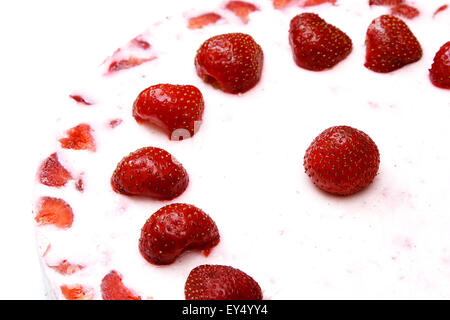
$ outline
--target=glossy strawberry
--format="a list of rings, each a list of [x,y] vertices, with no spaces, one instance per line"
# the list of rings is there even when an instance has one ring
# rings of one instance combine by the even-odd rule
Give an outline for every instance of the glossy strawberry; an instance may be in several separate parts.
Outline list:
[[[388,6],[395,5],[402,3],[403,3],[404,0],[369,0],[369,5],[384,5]]]
[[[191,29],[200,29],[207,25],[216,23],[216,22],[222,18],[219,14],[213,12],[209,12],[195,17],[191,17],[188,22],[188,28]]]
[[[178,203],[165,206],[153,214],[146,222],[141,231],[141,236],[139,242],[139,248],[142,255],[149,262],[157,265],[170,264],[184,251],[195,249],[200,250],[210,249],[218,244],[220,240],[219,232],[213,220],[205,213],[201,210],[191,205]]]
[[[430,71],[430,79],[432,83],[436,86],[440,88],[446,89],[450,89],[450,41],[442,46],[436,54]]]
[[[380,160],[378,148],[369,136],[362,131],[346,126],[336,126],[323,131],[311,144],[307,150],[304,157],[304,167],[306,173],[317,187],[329,193],[340,195],[348,195],[356,193],[371,183],[377,174]]]
[[[243,93],[251,89],[259,82],[262,72],[264,55],[261,48],[250,35],[239,33],[229,33],[215,36],[205,41],[198,50],[195,59],[195,65],[198,76],[208,83],[220,89],[225,92],[234,94]]]
[[[148,123],[156,125],[166,132],[171,140],[182,140],[193,136],[197,130],[201,122],[204,109],[204,102],[202,94],[196,87],[189,85],[158,84],[150,87],[142,91],[138,96],[133,105],[133,115],[136,120],[141,123]]]
[[[68,180],[72,179],[72,176],[68,170],[62,166],[58,159],[57,153],[53,153],[46,159],[42,163],[38,171],[38,176],[40,183],[52,187],[61,187],[65,185],[68,181]]]
[[[293,18],[290,23],[289,40],[293,54],[294,60],[299,67],[314,71],[320,71],[331,68],[348,56],[352,50],[352,41],[344,32],[332,25],[326,22],[316,14],[312,13],[303,13]]]
[[[263,300],[262,292],[260,287],[256,281],[244,272],[229,266],[215,265],[200,265],[192,270],[189,275],[185,284],[185,296],[186,300]]]
[[[441,6],[434,12],[433,17],[434,17],[438,14],[448,9],[449,6],[446,4]]]
[[[391,15],[383,15],[374,19],[368,28],[366,38],[366,58],[365,67],[375,72],[386,73],[399,69],[406,65],[420,60],[422,56],[422,48],[414,35],[405,23],[401,19]]]
[[[111,184],[114,191],[126,195],[139,195],[162,200],[169,200],[175,198],[185,191],[189,182],[188,174],[180,163],[169,153],[163,149],[152,147],[145,147],[131,153],[119,162],[111,178]]]
[[[59,139],[62,148],[68,149],[81,150],[85,150],[96,151],[96,146],[95,141],[92,135],[92,128],[87,124],[82,123],[66,131],[67,137]]]
[[[103,300],[141,300],[141,297],[136,295],[128,288],[123,284],[122,280],[122,276],[114,270],[105,275],[101,282],[101,291]]]
[[[61,285],[60,290],[64,297],[68,300],[92,300],[94,296],[93,291],[91,288],[78,284],[74,284],[70,285]]]
[[[237,16],[245,23],[248,23],[249,19],[249,14],[251,13],[259,10],[257,6],[252,3],[247,2],[243,1],[229,1],[225,6],[225,8],[231,11]]]
[[[37,213],[35,217],[35,221],[40,225],[54,225],[59,228],[71,228],[73,221],[73,213],[72,209],[68,203],[63,200],[59,198],[49,197],[41,197],[37,205]]]
[[[400,4],[396,5],[391,8],[391,13],[398,16],[402,16],[409,19],[412,19],[416,17],[420,14],[420,11],[416,8],[410,5],[406,4]]]

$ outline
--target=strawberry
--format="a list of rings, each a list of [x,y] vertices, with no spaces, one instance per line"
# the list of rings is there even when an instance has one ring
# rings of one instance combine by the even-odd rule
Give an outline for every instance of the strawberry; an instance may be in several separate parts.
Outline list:
[[[198,50],[195,59],[195,65],[197,73],[200,78],[225,92],[234,94],[246,92],[255,86],[259,81],[261,76],[264,56],[261,48],[250,35],[239,33],[230,33],[215,36],[205,41]]]
[[[219,233],[215,223],[206,213],[192,205],[176,203],[168,205],[163,207],[153,214],[146,222],[141,230],[141,236],[139,242],[139,248],[142,255],[149,262],[158,265],[172,264],[183,251],[194,249],[204,250],[209,249],[215,246],[219,243],[220,239]]]
[[[38,174],[40,183],[52,187],[61,187],[65,185],[68,180],[72,179],[72,176],[69,171],[63,167],[59,161],[56,153],[52,153],[47,159],[45,159],[42,163],[38,171]]]
[[[222,18],[219,14],[212,12],[208,13],[207,13],[194,17],[190,18],[188,22],[188,28],[191,29],[200,29],[207,25],[216,23],[216,22]]]
[[[104,277],[101,282],[101,291],[103,300],[141,300],[141,297],[136,295],[122,283],[122,276],[117,272],[113,270]]]
[[[330,3],[335,4],[336,2],[336,0],[304,0],[304,1],[301,6],[304,7],[314,6],[326,3]]]
[[[329,193],[340,195],[348,195],[356,193],[371,183],[377,174],[379,166],[379,152],[377,147],[370,137],[363,132],[348,126],[335,126],[324,131],[314,140],[306,151],[304,158],[304,167],[306,173],[317,187]]]
[[[81,104],[88,106],[94,104],[90,100],[83,96],[78,94],[71,94],[73,95],[69,95],[69,97],[78,103]]]
[[[369,0],[369,5],[384,5],[388,6],[395,5],[402,3],[403,3],[403,0]]]
[[[348,56],[352,50],[352,41],[346,34],[336,27],[326,22],[316,14],[312,13],[303,13],[293,18],[290,23],[289,39],[293,54],[294,60],[299,67],[314,71],[320,71],[331,68]]]
[[[187,173],[181,164],[169,153],[165,150],[153,147],[145,147],[131,153],[119,162],[111,178],[111,184],[114,191],[126,195],[139,195],[162,200],[169,200],[175,198],[185,191],[189,182],[189,178]]]
[[[72,209],[68,203],[63,200],[59,198],[47,197],[42,197],[38,202],[37,208],[37,212],[35,220],[39,225],[46,225],[50,224],[54,225],[59,228],[71,228],[73,221],[73,213]]]
[[[133,105],[133,115],[136,121],[153,124],[161,128],[168,133],[169,139],[176,140],[181,140],[193,136],[198,128],[198,126],[201,122],[204,109],[204,102],[202,94],[196,87],[189,85],[158,84],[150,87],[142,91],[138,96]]]
[[[433,17],[433,18],[438,14],[441,12],[446,11],[444,10],[448,9],[448,5],[446,4],[441,6],[434,12]]]
[[[254,12],[259,10],[257,6],[251,3],[243,1],[229,1],[225,6],[225,8],[231,11],[237,16],[245,23],[248,23],[249,19],[248,17],[250,13]]]
[[[375,72],[386,73],[399,69],[406,65],[420,60],[422,56],[422,48],[414,35],[405,23],[401,19],[391,15],[382,15],[372,21],[367,31],[366,42],[366,58],[365,67]]]
[[[83,269],[84,267],[83,265],[75,264],[70,263],[68,260],[64,259],[57,265],[47,265],[51,268],[59,273],[63,275],[70,275],[75,273]]]
[[[68,300],[92,300],[94,296],[93,291],[91,288],[85,287],[79,284],[75,284],[73,285],[61,285],[60,289],[64,297]]]
[[[446,89],[450,89],[450,41],[442,46],[436,54],[431,68],[429,71],[430,73],[430,79],[432,83],[436,86],[440,88]]]
[[[185,286],[185,296],[186,300],[263,300],[262,292],[260,287],[256,281],[245,273],[239,270],[229,266],[215,265],[200,265],[191,271],[187,279]]]
[[[402,16],[409,19],[412,19],[418,16],[420,13],[418,9],[414,7],[407,4],[399,4],[391,8],[391,13],[395,15]]]
[[[92,132],[90,125],[86,124],[80,124],[70,129],[66,133],[68,136],[59,140],[61,144],[62,148],[78,150],[89,150],[95,152],[96,150],[96,145],[93,137],[91,132]]]

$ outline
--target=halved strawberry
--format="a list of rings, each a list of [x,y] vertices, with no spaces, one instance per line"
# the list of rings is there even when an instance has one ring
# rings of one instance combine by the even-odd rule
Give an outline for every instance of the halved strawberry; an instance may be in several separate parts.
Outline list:
[[[42,163],[38,171],[38,175],[40,183],[52,187],[60,187],[65,185],[72,177],[69,171],[63,167],[59,161],[56,153],[52,153],[47,159],[45,159]]]
[[[92,130],[89,124],[80,124],[66,131],[67,137],[59,139],[59,141],[61,144],[62,148],[78,150],[89,150],[95,152],[96,150],[96,146],[95,141],[92,135]]]
[[[369,0],[369,5],[384,5],[388,6],[395,5],[402,3],[403,3],[404,0]]]
[[[410,5],[406,4],[399,4],[391,8],[391,13],[395,15],[402,16],[409,19],[412,19],[416,17],[420,14],[420,11],[416,8]]]
[[[420,60],[422,56],[422,48],[414,35],[405,23],[399,18],[392,15],[382,15],[372,21],[367,31],[366,42],[366,58],[365,67],[375,72],[386,73],[399,69],[406,65]]]
[[[193,136],[198,129],[201,122],[204,109],[204,102],[202,94],[195,86],[187,85],[157,84],[142,91],[138,96],[133,105],[133,116],[138,122],[153,124],[163,129],[168,135],[170,140],[182,140]]]
[[[450,41],[443,45],[435,55],[433,63],[429,72],[431,82],[436,86],[440,88],[446,89],[450,89]]]
[[[255,86],[260,80],[263,66],[264,55],[261,48],[250,35],[239,33],[229,33],[215,36],[205,41],[198,50],[195,59],[195,65],[198,76],[208,83],[220,89],[225,92],[234,94],[246,92]]]
[[[219,14],[212,12],[203,14],[200,15],[195,17],[191,17],[188,21],[188,28],[191,29],[200,29],[207,25],[216,23],[216,22],[222,18]]]
[[[303,13],[293,18],[290,23],[289,35],[289,39],[295,62],[299,67],[314,71],[320,71],[331,68],[348,56],[352,50],[352,41],[345,33],[333,25],[329,24],[315,13]]]
[[[63,259],[59,264],[55,265],[47,265],[51,268],[59,273],[63,275],[70,275],[75,273],[83,269],[84,267],[83,265],[75,264],[70,263],[67,259]]]
[[[231,11],[241,19],[244,23],[248,23],[249,19],[249,14],[253,12],[260,10],[257,6],[252,3],[247,2],[243,1],[230,1],[226,4],[225,8]]]
[[[117,271],[113,270],[102,278],[101,286],[102,298],[104,300],[141,300],[141,297],[135,294],[128,288],[124,285],[122,281],[122,277]]]
[[[336,126],[323,131],[311,144],[306,151],[304,158],[304,167],[306,173],[317,187],[329,193],[340,195],[348,195],[356,193],[371,183],[377,174],[380,160],[378,148],[370,137],[363,132],[354,128],[347,126]]]
[[[245,273],[239,270],[229,266],[215,265],[200,265],[192,270],[189,275],[185,284],[185,296],[186,300],[262,300],[263,297],[261,289],[257,282],[251,277]]]
[[[71,228],[73,221],[73,213],[72,209],[68,203],[63,200],[59,198],[47,197],[43,197],[39,199],[37,206],[37,213],[35,217],[35,221],[40,225],[46,225],[51,224],[57,227],[62,228]]]
[[[151,263],[159,265],[170,264],[184,251],[195,249],[197,250],[210,249],[218,244],[220,240],[220,236],[216,225],[210,217],[200,209],[194,206],[186,204],[177,203],[165,206],[160,209],[149,218],[141,230],[141,236],[139,242],[139,249],[144,258]]]
[[[61,284],[60,289],[64,297],[68,300],[92,300],[94,296],[93,291],[91,288],[78,284],[73,284],[71,285],[62,285]]]
[[[114,191],[126,195],[139,195],[162,200],[169,200],[175,198],[185,191],[189,182],[188,174],[181,164],[169,153],[163,149],[152,147],[145,147],[131,153],[119,162],[111,178],[111,184]]]

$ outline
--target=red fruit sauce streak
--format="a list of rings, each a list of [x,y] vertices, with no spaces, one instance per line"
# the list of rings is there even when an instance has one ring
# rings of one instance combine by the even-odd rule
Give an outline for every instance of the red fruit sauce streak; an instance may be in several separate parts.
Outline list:
[[[438,14],[446,10],[447,8],[448,10],[448,5],[446,4],[444,5],[443,5],[436,10],[433,15],[434,18],[437,14]]]
[[[420,11],[416,8],[406,4],[400,4],[391,8],[391,13],[395,15],[402,16],[408,19],[412,19],[416,17],[420,14]]]
[[[68,96],[77,102],[77,103],[82,104],[88,106],[92,105],[93,103],[86,98],[80,95],[73,94],[73,95]]]
[[[226,4],[225,8],[231,11],[237,16],[245,23],[248,23],[249,19],[249,14],[251,13],[259,10],[259,8],[255,5],[251,3],[243,1],[230,1]]]
[[[109,65],[107,74],[109,74],[128,69],[138,66],[146,62],[152,61],[153,60],[157,58],[155,57],[143,58],[131,57],[127,59],[123,59],[116,61],[114,61]]]
[[[131,44],[134,46],[144,50],[146,50],[150,49],[151,46],[150,43],[143,39],[139,38],[139,36],[131,40]]]

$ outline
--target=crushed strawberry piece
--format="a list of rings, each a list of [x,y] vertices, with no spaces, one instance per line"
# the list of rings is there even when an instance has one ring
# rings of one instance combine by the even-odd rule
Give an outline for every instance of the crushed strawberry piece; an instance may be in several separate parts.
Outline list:
[[[114,128],[121,124],[124,121],[121,119],[113,119],[109,121],[109,126],[112,128]]]
[[[412,19],[416,17],[420,14],[420,11],[418,9],[407,4],[399,4],[391,8],[391,13],[395,15],[402,16],[409,19]]]
[[[59,228],[71,228],[73,221],[73,213],[72,209],[68,203],[63,200],[59,198],[47,197],[42,197],[39,201],[36,215],[35,220],[39,225],[54,225]]]
[[[85,97],[84,97],[80,95],[74,94],[69,96],[71,98],[75,101],[80,104],[86,105],[88,106],[94,104]]]
[[[336,0],[307,0],[300,6],[305,7],[314,6],[326,3],[330,3],[335,4],[336,2]]]
[[[249,19],[249,14],[251,13],[259,10],[258,7],[251,3],[243,1],[230,1],[226,4],[225,8],[231,11],[237,16],[245,23],[248,23]]]
[[[114,61],[110,64],[108,69],[108,73],[113,73],[124,70],[132,68],[140,65],[146,62],[147,62],[151,61],[155,59],[155,57],[145,58],[139,58],[131,56],[127,59],[123,59],[115,61]]]
[[[131,40],[131,44],[134,46],[139,48],[145,50],[149,49],[151,47],[150,43],[143,39],[138,36],[138,37],[135,38]]]
[[[447,8],[448,10],[448,5],[446,4],[444,5],[443,5],[440,7],[434,12],[433,17],[437,15],[439,13],[446,10]]]
[[[275,9],[282,9],[289,5],[293,0],[273,0],[273,5]]]
[[[384,5],[388,6],[393,5],[397,5],[404,2],[402,1],[404,0],[369,0],[369,5]]]
[[[49,267],[53,269],[59,273],[65,275],[70,275],[75,273],[83,269],[84,267],[85,266],[70,263],[68,260],[64,259],[57,265],[53,266],[49,265]]]
[[[141,297],[136,295],[129,289],[123,284],[121,275],[117,272],[113,270],[105,276],[102,280],[101,284],[101,288],[102,296],[103,300],[141,300]]]
[[[93,299],[93,294],[92,289],[83,286],[79,284],[74,284],[76,285],[61,285],[60,289],[62,293],[67,300],[89,300]]]
[[[76,181],[75,186],[75,187],[78,191],[83,192],[84,190],[84,182],[82,178],[80,178]]]
[[[65,185],[68,180],[72,179],[71,174],[63,167],[59,161],[56,153],[52,153],[48,158],[44,160],[40,167],[39,172],[39,180],[42,184],[53,187],[60,187]]]
[[[96,146],[94,139],[91,133],[92,130],[89,124],[81,124],[70,129],[66,132],[68,137],[60,139],[61,146],[66,149],[83,150],[89,150],[95,152]]]
[[[188,28],[191,29],[200,29],[207,25],[216,23],[216,22],[222,18],[220,15],[212,12],[208,13],[206,13],[199,16],[190,18],[188,22]]]

